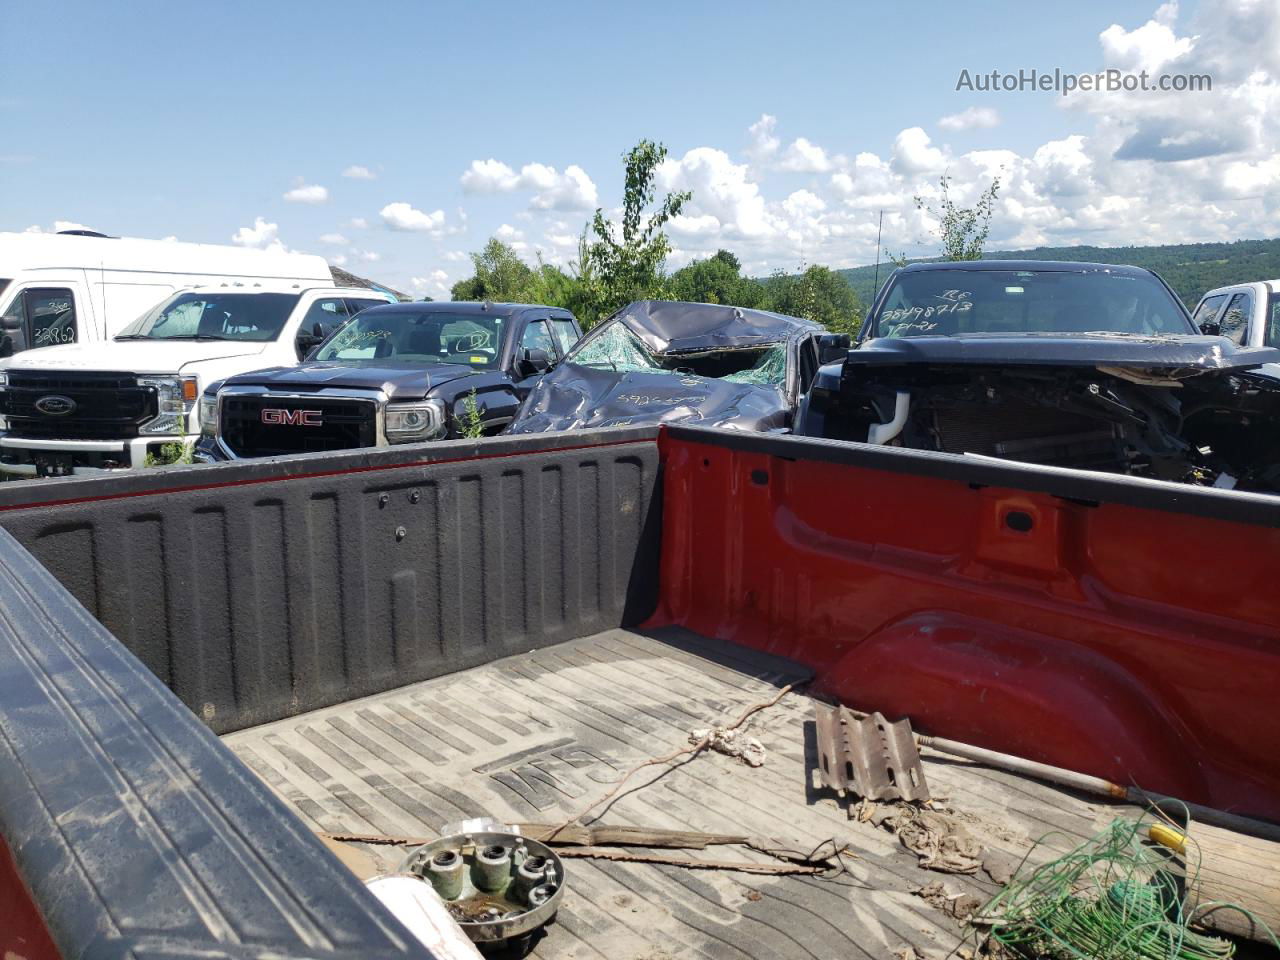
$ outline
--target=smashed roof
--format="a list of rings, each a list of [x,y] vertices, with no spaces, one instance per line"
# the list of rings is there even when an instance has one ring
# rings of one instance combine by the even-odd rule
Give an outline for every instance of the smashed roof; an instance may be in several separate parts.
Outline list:
[[[727,349],[746,349],[763,347],[785,340],[796,333],[822,329],[819,325],[811,321],[772,312],[733,306],[675,301],[641,300],[627,305],[604,322],[620,321],[636,334],[650,351],[657,355]]]

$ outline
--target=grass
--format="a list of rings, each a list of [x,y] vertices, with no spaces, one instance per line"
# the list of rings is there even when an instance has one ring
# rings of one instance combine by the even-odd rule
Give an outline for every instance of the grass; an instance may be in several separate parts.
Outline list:
[[[193,464],[192,447],[180,442],[164,443],[160,448],[158,454],[147,453],[143,462],[143,467],[148,468],[173,465]]]

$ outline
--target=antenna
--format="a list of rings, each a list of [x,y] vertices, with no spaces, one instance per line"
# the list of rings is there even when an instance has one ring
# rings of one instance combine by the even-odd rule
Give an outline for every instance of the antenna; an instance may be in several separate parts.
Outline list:
[[[877,234],[876,255],[873,285],[872,301],[869,307],[874,305],[878,288],[878,272],[880,259],[881,239],[883,220],[883,208],[879,212],[879,220]]]

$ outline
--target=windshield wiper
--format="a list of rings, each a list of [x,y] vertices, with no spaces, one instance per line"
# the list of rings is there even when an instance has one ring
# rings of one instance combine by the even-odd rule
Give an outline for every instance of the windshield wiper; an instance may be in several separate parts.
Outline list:
[[[154,337],[138,334],[131,335],[117,335],[114,340],[142,340],[165,341],[228,341],[234,338],[203,334],[176,335],[164,337]]]

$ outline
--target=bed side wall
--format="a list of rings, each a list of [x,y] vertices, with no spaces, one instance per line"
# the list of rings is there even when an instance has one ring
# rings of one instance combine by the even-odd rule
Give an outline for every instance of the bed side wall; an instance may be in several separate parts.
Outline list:
[[[750,436],[673,426],[663,437],[665,493],[662,610],[655,619],[799,660],[815,670],[821,691],[858,707],[911,718],[917,729],[1228,809],[1280,819],[1280,714],[1274,708],[1280,661],[1280,498],[817,440]]]
[[[93,614],[217,733],[239,729],[473,666],[493,659],[643,620],[656,605],[658,542],[658,454],[653,430],[610,430],[555,436],[438,443],[428,451],[309,457],[273,464],[247,463],[169,471],[162,477],[47,484],[19,504],[0,502],[0,522]]]

